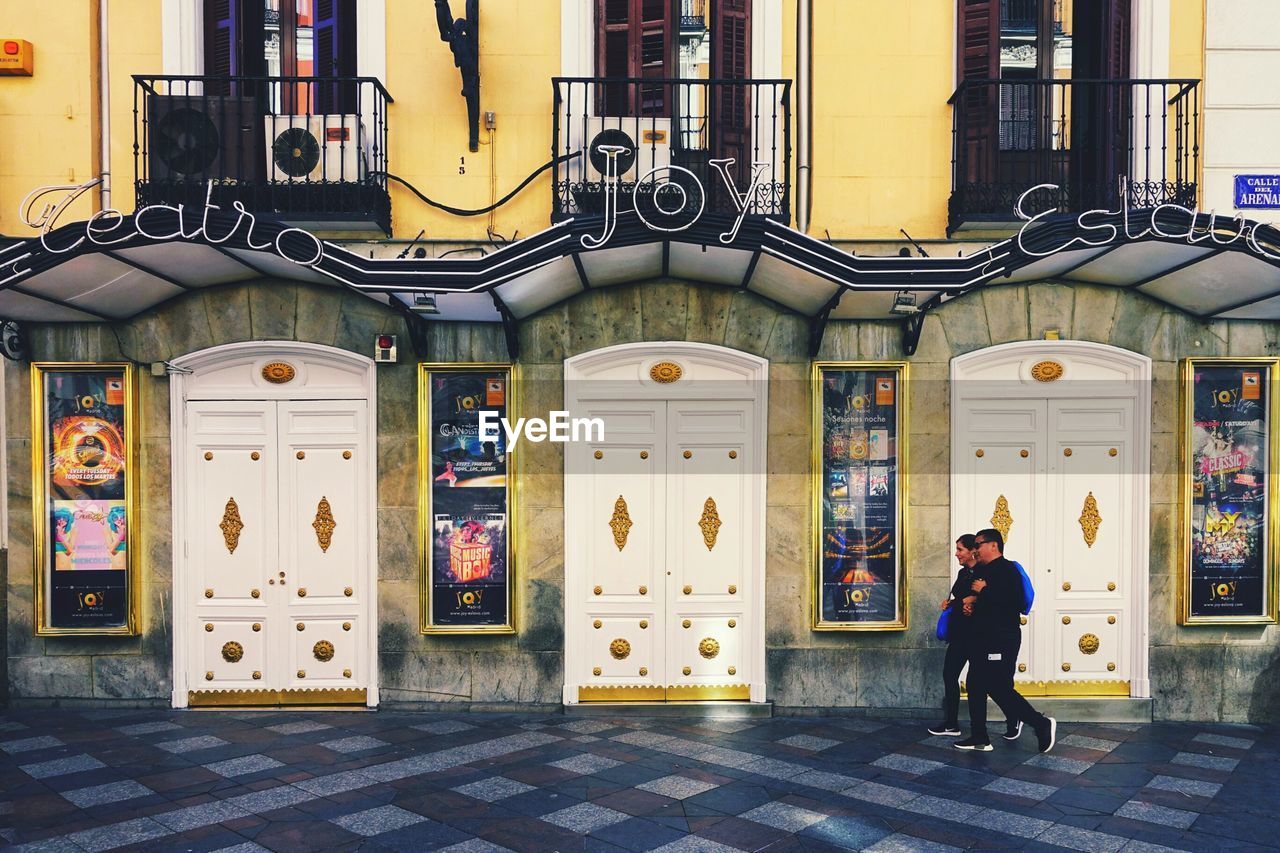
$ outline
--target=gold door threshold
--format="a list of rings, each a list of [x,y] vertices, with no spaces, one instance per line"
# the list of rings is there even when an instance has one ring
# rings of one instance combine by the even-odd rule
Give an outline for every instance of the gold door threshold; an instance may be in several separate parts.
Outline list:
[[[1025,697],[1062,698],[1102,698],[1129,697],[1131,693],[1130,682],[1126,680],[1102,680],[1068,681],[1047,681],[1025,682],[1015,681],[1014,686],[1018,693]],[[962,681],[961,686],[962,694],[967,697],[967,686]]]
[[[193,690],[188,693],[189,707],[288,707],[311,706],[346,706],[367,704],[367,688],[311,688],[307,689],[286,689],[282,690],[260,689]]]
[[[749,701],[749,685],[672,685],[667,687],[648,685],[586,686],[578,687],[578,701],[582,703],[595,702],[689,702],[716,701]]]

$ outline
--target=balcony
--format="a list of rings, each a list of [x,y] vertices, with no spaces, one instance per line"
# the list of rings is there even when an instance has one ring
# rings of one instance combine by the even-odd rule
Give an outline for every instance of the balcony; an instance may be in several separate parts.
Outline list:
[[[984,79],[963,81],[949,101],[953,108],[952,190],[949,203],[949,230],[1001,230],[1019,224],[1013,210],[1023,192],[1038,184],[1053,184],[1057,189],[1040,191],[1028,203],[1028,214],[1046,211],[1077,212],[1098,208],[1117,209],[1125,193],[1130,207],[1153,207],[1165,203],[1196,207],[1199,160],[1199,80],[1186,79],[1156,80]]]
[[[229,209],[237,202],[252,214],[321,230],[379,230],[391,233],[391,206],[386,183],[388,139],[387,108],[393,98],[376,78],[148,76],[134,75],[134,155],[137,208],[160,204],[201,208],[208,202]]]
[[[622,204],[642,212],[648,208],[678,227],[682,212],[712,213],[735,217],[745,204],[748,215],[790,222],[790,80],[726,80],[554,77],[553,153],[557,160],[553,177],[552,220],[605,213],[607,159],[598,146],[621,146],[616,165]],[[722,174],[711,161],[732,159]]]

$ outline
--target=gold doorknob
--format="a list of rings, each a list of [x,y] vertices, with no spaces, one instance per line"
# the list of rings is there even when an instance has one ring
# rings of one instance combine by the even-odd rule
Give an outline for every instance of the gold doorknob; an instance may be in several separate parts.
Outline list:
[[[253,461],[257,461],[262,457],[258,451],[253,451],[251,454],[251,458]]]
[[[205,627],[206,632],[212,632],[214,629],[214,625],[211,623],[207,623],[206,622]]]
[[[1115,671],[1117,665],[1113,662],[1109,662],[1107,665],[1107,670],[1110,671]]]
[[[297,676],[300,680],[301,679],[306,677],[306,673],[305,670],[298,670],[297,672]]]
[[[1020,663],[1018,666],[1018,672],[1026,672],[1028,666],[1024,663]]]
[[[259,598],[261,594],[259,589],[255,588],[251,590],[251,597],[255,599]]]
[[[261,623],[256,622],[252,624],[252,630],[255,632],[261,632]]]
[[[1020,616],[1020,624],[1022,625],[1026,625],[1028,621],[1026,616]]]
[[[593,676],[600,676],[602,673],[602,669],[599,667],[594,667],[592,671]]]
[[[298,597],[306,597],[307,593],[306,588],[298,588],[297,593]]]
[[[692,451],[686,449],[683,453],[683,457],[686,459],[689,459],[693,456]]]
[[[735,628],[737,623],[735,619],[731,619],[729,620],[728,621],[728,627],[731,628]]]
[[[729,458],[732,459],[736,459],[738,454],[736,450],[730,450],[728,454]]]
[[[352,458],[352,452],[349,450],[345,450],[342,455],[344,460],[348,460]]]
[[[296,630],[300,632],[305,631],[305,623],[299,621],[296,625]]]
[[[1062,671],[1067,672],[1071,671],[1071,667],[1070,663],[1063,662],[1061,666]]]
[[[205,674],[205,680],[210,681],[214,680],[214,673],[211,671],[207,671]]]
[[[253,671],[252,676],[253,680],[261,680],[262,675],[260,671]]]
[[[1108,624],[1115,624],[1117,620],[1116,616],[1112,615],[1107,618]]]
[[[602,626],[602,621],[597,619],[593,623],[593,627],[596,629],[600,629]]]
[[[985,453],[983,449],[980,448],[975,451],[975,456],[979,458],[984,457]]]
[[[1069,591],[1071,589],[1071,585],[1070,582],[1064,582],[1062,585],[1062,589],[1065,591]]]
[[[727,671],[729,675],[736,675],[737,669],[736,671],[736,667],[730,666]]]
[[[1068,447],[1064,449],[1063,453],[1065,457],[1070,457],[1073,453],[1072,449]]]
[[[343,630],[346,631],[350,631],[351,629],[351,623],[349,622],[344,622],[342,626]]]
[[[597,449],[594,453],[594,458],[598,460],[603,458],[603,452]]]
[[[736,585],[729,585],[728,589],[728,593],[732,595],[737,593],[737,589]]]
[[[213,589],[206,589],[204,593],[205,597],[210,599],[214,597],[214,593]]]
[[[650,456],[649,455],[648,451],[642,451],[644,450],[640,451],[640,457],[642,460],[646,459]]]
[[[689,584],[683,587],[683,594],[688,595],[692,594],[692,588]]]
[[[270,584],[268,585],[275,585],[275,579],[269,579],[268,583]]]
[[[691,627],[691,620],[686,619],[682,621],[682,627],[687,629]]]
[[[296,454],[296,458],[300,460],[305,459],[305,452],[300,450]]]
[[[647,595],[648,589],[647,591],[647,586],[640,586],[639,589],[639,594],[642,595]]]
[[[593,593],[598,596],[602,594],[602,586],[594,586]]]
[[[352,678],[352,670],[348,669],[343,669],[343,677],[348,678]]]
[[[209,461],[213,459],[213,453],[211,452],[205,452],[204,457],[205,461]]]
[[[641,620],[638,626],[642,629],[647,629],[648,625],[649,624],[647,620]]]
[[[1071,616],[1065,615],[1061,617],[1062,624],[1067,625],[1071,623]]]
[[[353,596],[353,587],[346,587],[344,590],[344,596],[349,597]]]
[[[691,667],[686,666],[682,668],[682,673],[686,676],[691,675]]]
[[[1023,448],[1020,452],[1020,456],[1023,458],[1027,458],[1029,455],[1029,451]]]
[[[1108,452],[1109,456],[1114,457],[1118,454],[1118,449],[1113,447],[1114,448],[1110,448]]]
[[[639,670],[639,676],[648,676],[648,669],[645,667],[641,667]]]
[[[1107,587],[1108,591],[1115,591],[1117,585],[1113,582],[1108,582]]]

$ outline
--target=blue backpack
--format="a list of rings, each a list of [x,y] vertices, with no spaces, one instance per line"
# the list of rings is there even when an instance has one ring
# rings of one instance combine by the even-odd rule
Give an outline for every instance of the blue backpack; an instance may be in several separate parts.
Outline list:
[[[1026,570],[1019,562],[1013,560],[1013,564],[1020,574],[1023,591],[1023,598],[1024,604],[1020,611],[1024,616],[1030,613],[1034,599],[1034,588]]]

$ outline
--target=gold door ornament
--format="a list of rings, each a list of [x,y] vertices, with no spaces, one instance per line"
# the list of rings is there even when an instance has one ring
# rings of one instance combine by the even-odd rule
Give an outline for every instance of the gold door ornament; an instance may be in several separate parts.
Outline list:
[[[633,527],[633,523],[629,515],[628,506],[623,496],[619,495],[616,501],[609,525],[613,533],[614,541],[619,551],[623,550],[627,542],[629,531]]]
[[[1084,502],[1082,513],[1078,520],[1083,532],[1084,540],[1090,549],[1095,543],[1099,526],[1102,520],[1098,510],[1098,505],[1093,493],[1089,492]]]
[[[718,514],[716,503],[712,497],[708,497],[705,502],[699,523],[708,552],[714,548],[722,522]]]
[[[335,648],[333,644],[326,640],[320,640],[313,647],[313,655],[319,662],[329,662],[334,656],[335,652]]]
[[[1059,362],[1052,360],[1047,360],[1036,363],[1031,369],[1031,374],[1034,379],[1039,382],[1050,382],[1058,380],[1064,375],[1065,371],[1064,365]]]
[[[316,531],[317,540],[322,552],[326,552],[330,546],[333,532],[336,526],[331,507],[326,496],[323,496],[317,507],[316,515],[311,526]]]
[[[610,645],[610,652],[613,657],[618,660],[622,660],[628,657],[631,651],[631,644],[626,639],[620,638],[616,638]]]
[[[224,514],[219,525],[224,537],[224,541],[229,553],[233,554],[238,546],[240,535],[244,527],[237,504],[233,497],[229,497],[224,509]]]
[[[683,376],[683,369],[679,364],[667,361],[663,361],[653,365],[650,370],[650,376],[653,381],[660,384],[669,384],[677,381]]]
[[[234,641],[229,641],[222,646],[221,653],[223,659],[229,663],[236,663],[242,659],[244,651],[242,645]]]
[[[1007,499],[1002,493],[998,498],[990,521],[992,526],[1001,533],[1002,537],[1007,544],[1009,537],[1009,533],[1014,522]]]
[[[261,373],[264,379],[270,383],[275,384],[284,384],[293,380],[296,375],[296,371],[294,367],[286,362],[272,362],[267,364],[262,368]]]
[[[1080,637],[1078,644],[1079,650],[1086,655],[1091,655],[1096,653],[1100,646],[1100,641],[1099,637],[1091,633],[1086,633]]]
[[[709,637],[702,639],[699,645],[699,652],[702,657],[706,659],[712,659],[716,657],[720,650],[720,645],[716,639]]]

